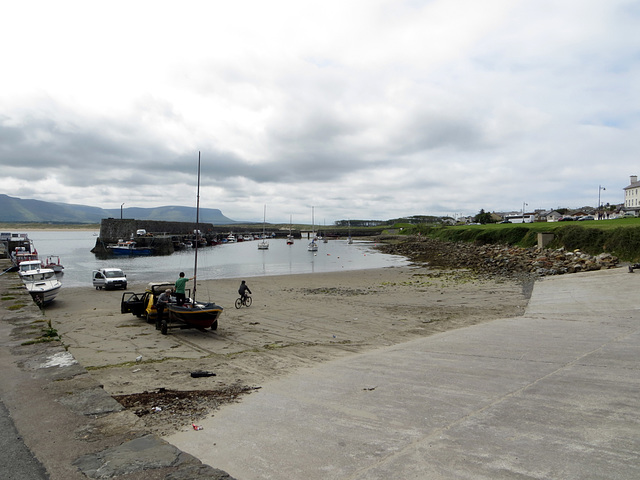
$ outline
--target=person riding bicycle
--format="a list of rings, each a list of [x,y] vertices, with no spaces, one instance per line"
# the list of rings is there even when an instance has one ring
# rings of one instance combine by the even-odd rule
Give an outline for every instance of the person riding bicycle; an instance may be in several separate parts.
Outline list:
[[[249,288],[246,284],[245,280],[242,280],[238,292],[243,302],[245,301],[248,295],[246,294],[252,294],[251,290]]]

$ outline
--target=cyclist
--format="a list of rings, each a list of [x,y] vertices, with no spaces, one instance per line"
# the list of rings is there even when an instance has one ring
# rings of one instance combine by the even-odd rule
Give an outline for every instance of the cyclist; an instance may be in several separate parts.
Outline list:
[[[248,294],[252,294],[251,290],[249,288],[246,284],[245,280],[242,280],[238,292],[241,298],[243,303],[245,302],[248,292]]]

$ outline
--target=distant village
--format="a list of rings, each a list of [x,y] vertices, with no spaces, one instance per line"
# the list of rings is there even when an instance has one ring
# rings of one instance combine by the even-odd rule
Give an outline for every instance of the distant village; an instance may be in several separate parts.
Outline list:
[[[636,217],[640,208],[640,184],[636,175],[631,175],[629,185],[624,188],[624,202],[612,205],[608,203],[600,204],[600,193],[604,188],[599,186],[598,207],[585,206],[578,209],[559,208],[550,210],[541,210],[527,211],[525,202],[521,211],[501,212],[491,212],[483,223],[522,223],[600,220],[612,219],[624,217]],[[478,215],[471,217],[463,218],[464,223],[476,223]],[[458,223],[454,218],[454,223]]]
[[[629,185],[624,188],[624,202],[619,204],[600,204],[600,193],[606,188],[599,186],[597,207],[585,206],[577,209],[559,208],[547,210],[539,209],[531,211],[526,210],[527,204],[523,203],[521,210],[504,212],[486,212],[482,210],[474,216],[448,216],[440,217],[419,215],[383,221],[367,220],[343,220],[335,223],[340,226],[369,226],[377,226],[386,224],[403,223],[419,224],[424,223],[439,223],[447,225],[499,223],[521,223],[601,220],[629,217],[638,217],[640,209],[640,184],[636,175],[631,175]]]

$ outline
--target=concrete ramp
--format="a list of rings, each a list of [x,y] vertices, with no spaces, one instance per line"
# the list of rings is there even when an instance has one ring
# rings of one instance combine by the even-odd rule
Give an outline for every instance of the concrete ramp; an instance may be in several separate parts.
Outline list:
[[[638,303],[640,276],[620,269],[547,278],[536,283],[528,309],[523,317],[502,319],[319,365],[273,383],[202,422],[203,430],[178,433],[166,438],[172,444],[238,479],[358,479],[640,479],[640,319]]]

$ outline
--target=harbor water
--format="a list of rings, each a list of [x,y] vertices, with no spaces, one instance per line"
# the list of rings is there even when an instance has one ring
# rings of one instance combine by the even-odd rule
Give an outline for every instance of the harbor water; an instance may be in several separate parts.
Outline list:
[[[372,242],[354,240],[354,244],[348,244],[346,239],[330,240],[326,243],[318,242],[318,252],[308,252],[306,239],[296,239],[294,245],[287,245],[285,238],[269,239],[269,250],[258,250],[258,240],[198,248],[198,280],[230,278],[247,278],[259,276],[330,272],[346,270],[357,270],[408,265],[408,260],[404,257],[383,254],[377,251]],[[152,281],[174,281],[182,270],[188,277],[194,274],[194,249],[186,249],[167,256],[116,256],[106,259],[98,259],[91,251],[97,239],[98,231],[75,230],[26,230],[42,260],[51,255],[59,256],[65,272],[60,277],[64,287],[91,287],[92,271],[100,268],[111,267],[120,268],[126,273],[129,285],[142,285]]]

